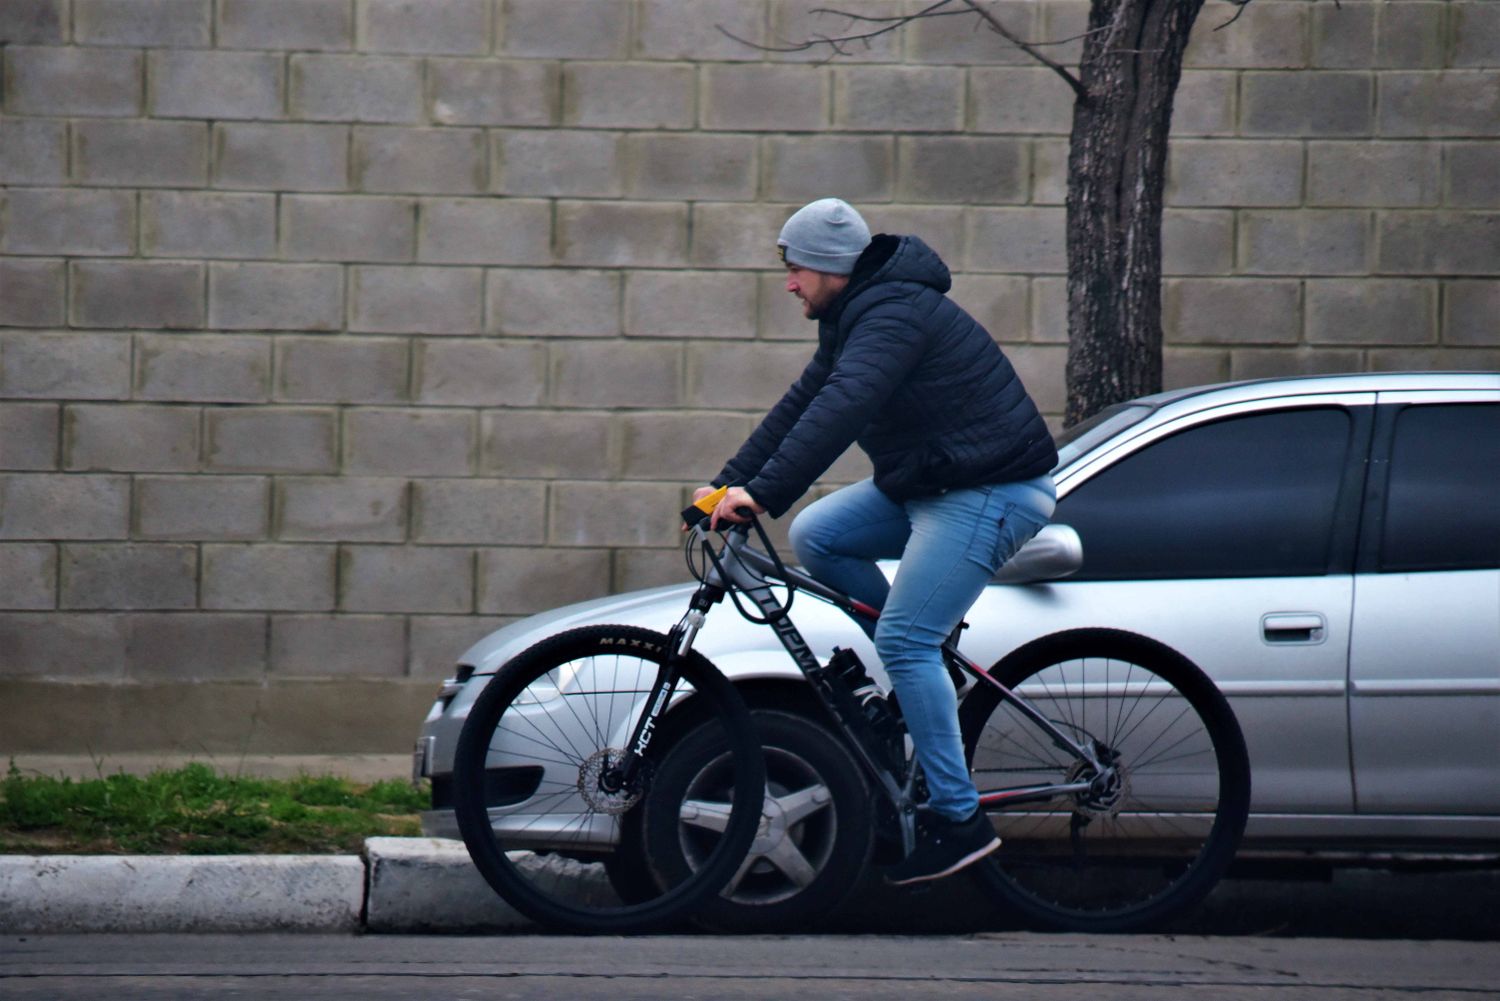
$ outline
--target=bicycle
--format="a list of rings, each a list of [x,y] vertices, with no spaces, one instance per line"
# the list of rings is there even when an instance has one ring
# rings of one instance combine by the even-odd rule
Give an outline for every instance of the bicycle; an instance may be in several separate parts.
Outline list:
[[[761,745],[748,708],[728,680],[692,646],[710,611],[728,597],[743,617],[773,629],[824,709],[831,735],[857,760],[875,796],[881,828],[910,852],[924,812],[925,788],[895,701],[877,687],[852,651],[837,648],[825,662],[814,654],[789,617],[794,595],[805,591],[856,618],[875,620],[879,612],[784,564],[758,520],[710,531],[707,517],[689,507],[688,563],[699,583],[681,620],[666,634],[628,626],[590,626],[562,632],[530,648],[501,667],[471,708],[456,750],[454,774],[456,819],[475,865],[499,895],[525,915],[554,928],[589,932],[655,929],[681,920],[744,875],[752,845],[798,809],[768,797]],[[1242,734],[1230,706],[1206,675],[1183,657],[1131,633],[1093,629],[1058,634],[1030,643],[987,670],[958,652],[962,624],[941,648],[959,694],[961,730],[982,805],[1004,844],[973,868],[987,888],[1037,923],[1070,930],[1109,931],[1146,927],[1196,904],[1213,888],[1235,855],[1249,810],[1250,770]]]

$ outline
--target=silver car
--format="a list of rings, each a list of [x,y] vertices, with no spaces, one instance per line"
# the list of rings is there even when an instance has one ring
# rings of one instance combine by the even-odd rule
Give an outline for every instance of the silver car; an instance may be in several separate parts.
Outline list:
[[[1500,845],[1500,374],[1348,374],[1179,389],[1113,407],[1063,435],[1055,474],[1060,499],[1053,524],[1016,556],[971,610],[962,649],[986,665],[1038,637],[1088,626],[1125,630],[1164,644],[1200,666],[1229,698],[1245,734],[1252,764],[1253,800],[1241,858],[1351,859],[1380,855],[1494,855]],[[840,861],[868,849],[870,806],[841,756],[827,754],[819,711],[775,636],[722,606],[712,613],[695,646],[735,681],[763,721],[770,796],[805,804],[796,821],[755,842],[760,859],[733,891],[725,924],[757,929],[801,922],[841,899],[859,874]],[[422,820],[431,836],[457,837],[450,780],[455,745],[469,707],[496,668],[537,641],[569,627],[620,622],[665,631],[681,616],[694,584],[676,586],[605,598],[537,615],[498,630],[464,653],[422,726],[414,772],[432,779],[433,807]],[[878,666],[874,647],[840,611],[809,599],[794,612],[799,629],[820,655],[844,645]]]

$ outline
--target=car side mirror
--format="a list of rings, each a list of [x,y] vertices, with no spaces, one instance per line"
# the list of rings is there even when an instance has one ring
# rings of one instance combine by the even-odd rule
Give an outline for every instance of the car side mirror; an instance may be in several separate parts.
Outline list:
[[[1052,523],[1046,526],[1020,549],[992,578],[992,583],[1007,584],[1026,584],[1058,579],[1074,573],[1083,566],[1083,546],[1080,536],[1070,525]]]

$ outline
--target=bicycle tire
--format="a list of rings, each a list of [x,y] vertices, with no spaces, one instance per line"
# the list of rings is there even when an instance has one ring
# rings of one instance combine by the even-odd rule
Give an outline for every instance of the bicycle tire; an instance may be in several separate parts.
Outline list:
[[[1106,792],[989,811],[1003,847],[977,868],[981,881],[1030,920],[1050,928],[1090,932],[1125,931],[1148,927],[1189,909],[1209,893],[1232,861],[1248,817],[1251,777],[1243,735],[1230,705],[1210,679],[1186,658],[1142,636],[1114,630],[1090,629],[1046,636],[1002,660],[991,674],[1072,736],[1088,736],[1121,754],[1122,780]],[[999,787],[1086,778],[1091,772],[1079,758],[1059,750],[1033,721],[1025,720],[983,680],[966,697],[960,711],[966,750],[980,794]]]
[[[639,784],[629,789],[606,792],[599,774],[632,733],[667,654],[668,637],[642,628],[604,625],[571,630],[538,643],[502,666],[469,711],[457,745],[454,769],[454,806],[459,828],[474,863],[491,887],[521,913],[551,928],[584,932],[622,932],[664,927],[684,917],[732,878],[756,834],[766,784],[759,740],[749,711],[732,685],[706,658],[694,651],[677,663],[681,674],[673,701],[644,752]],[[612,856],[640,859],[639,846],[631,843],[632,815],[651,802],[654,771],[672,746],[670,729],[684,716],[720,737],[731,771],[732,796],[722,836],[697,869],[667,872],[655,866],[623,899],[604,870]]]

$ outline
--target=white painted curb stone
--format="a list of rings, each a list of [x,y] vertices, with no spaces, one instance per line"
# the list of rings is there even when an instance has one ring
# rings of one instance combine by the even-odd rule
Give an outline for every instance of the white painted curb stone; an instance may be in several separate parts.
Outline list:
[[[0,856],[0,932],[356,931],[360,928],[365,876],[364,861],[354,856],[59,856]]]
[[[366,927],[372,932],[507,930],[533,928],[533,924],[498,897],[475,868],[463,843],[455,840],[415,838],[370,838],[364,843],[368,872]]]

